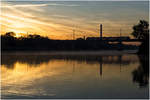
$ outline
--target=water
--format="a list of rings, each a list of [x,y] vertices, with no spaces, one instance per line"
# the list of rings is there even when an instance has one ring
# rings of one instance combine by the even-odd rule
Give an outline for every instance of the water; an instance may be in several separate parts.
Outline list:
[[[8,53],[2,54],[2,64],[1,68],[2,76],[1,88],[2,98],[148,98],[149,91],[148,86],[148,74],[142,73],[143,71],[142,63],[140,59],[137,55],[132,54],[108,53],[93,53],[82,53],[84,52],[76,53],[58,53]],[[136,74],[140,72],[142,74]]]

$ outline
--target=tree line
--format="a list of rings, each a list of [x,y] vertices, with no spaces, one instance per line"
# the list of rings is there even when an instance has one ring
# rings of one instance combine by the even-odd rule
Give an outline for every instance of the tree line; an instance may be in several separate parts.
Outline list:
[[[2,51],[22,50],[95,50],[116,49],[120,49],[121,46],[123,50],[124,49],[136,49],[136,46],[123,45],[115,44],[115,45],[100,41],[92,41],[70,40],[51,40],[50,38],[42,36],[35,34],[31,34],[24,36],[19,37],[15,37],[15,33],[13,32],[7,32],[6,34],[2,35],[1,36]],[[139,50],[139,53],[148,54],[149,52],[149,24],[148,22],[144,20],[140,20],[138,24],[133,26],[133,32],[131,33],[135,38],[141,40],[142,38],[142,43]]]

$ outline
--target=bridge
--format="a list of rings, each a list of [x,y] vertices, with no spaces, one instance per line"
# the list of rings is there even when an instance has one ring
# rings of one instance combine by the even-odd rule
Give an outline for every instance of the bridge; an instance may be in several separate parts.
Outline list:
[[[130,37],[122,36],[124,37],[101,37],[103,38],[97,37],[87,37],[86,40],[92,40],[99,41],[112,42],[121,42],[119,41],[124,42],[140,42],[143,40],[141,39],[130,39]]]
[[[135,39],[127,39],[123,40],[119,39],[110,40],[112,39],[108,40],[110,39],[106,40],[102,40],[100,41],[113,42],[141,42],[143,40]]]
[[[85,39],[79,38],[76,40],[94,40],[108,42],[120,42],[118,43],[125,42],[140,42],[143,40],[136,39],[132,39],[128,36],[122,36],[121,34],[122,34],[120,29],[120,35],[121,36],[113,37],[103,37],[103,29],[102,24],[100,24],[100,28],[99,31],[100,29],[99,34],[100,34],[99,37],[88,37]]]

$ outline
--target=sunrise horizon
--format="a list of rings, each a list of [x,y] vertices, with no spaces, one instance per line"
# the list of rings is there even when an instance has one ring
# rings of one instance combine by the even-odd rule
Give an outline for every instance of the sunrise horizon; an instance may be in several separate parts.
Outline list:
[[[79,0],[34,0],[2,0],[0,6],[0,22],[1,56],[1,99],[76,99],[142,99],[148,99],[149,97],[149,0]]]
[[[2,1],[1,7],[2,11],[1,18],[0,16],[1,26],[1,34],[5,34],[7,32],[13,32],[17,34],[17,36],[22,36],[23,33],[24,35],[31,34],[38,34],[42,36],[47,36],[52,39],[68,40],[68,39],[72,38],[73,31],[75,31],[76,37],[76,38],[85,37],[83,36],[90,37],[98,37],[99,35],[99,24],[103,24],[103,36],[109,37],[110,36],[114,37],[115,36],[119,36],[120,32],[120,30],[122,31],[122,35],[132,37],[130,34],[132,33],[132,29],[133,25],[137,24],[139,20],[147,20],[148,22],[148,6],[147,1],[141,1],[134,3],[136,2],[126,1],[121,2],[119,1],[114,2],[96,1],[91,2],[85,1],[31,1]]]

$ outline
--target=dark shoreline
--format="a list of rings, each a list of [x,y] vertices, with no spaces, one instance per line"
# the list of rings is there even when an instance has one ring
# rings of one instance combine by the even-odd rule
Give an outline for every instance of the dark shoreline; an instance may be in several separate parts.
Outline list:
[[[4,55],[13,55],[11,54],[16,55],[80,55],[78,56],[83,55],[115,55],[130,54],[137,54],[138,50],[138,49],[136,50],[124,50],[120,51],[116,50],[101,50],[97,51],[99,50],[95,51],[94,50],[88,51],[2,51],[1,54]]]
[[[70,52],[76,51],[80,52],[84,51],[85,52],[94,51],[98,52],[96,51],[117,51],[132,50],[138,50],[139,48],[139,46],[133,45],[127,45],[121,44],[123,45],[115,44],[101,44],[103,45],[99,44],[101,45],[97,44],[86,44],[89,46],[85,46],[84,44],[80,46],[77,45],[79,44],[73,45],[75,44],[71,45],[62,45],[60,44],[59,46],[50,47],[51,45],[49,46],[45,46],[41,45],[37,47],[35,46],[33,46],[33,47],[29,45],[30,46],[25,47],[27,46],[11,46],[7,48],[8,47],[4,47],[7,45],[2,45],[1,47],[1,51],[4,52],[15,52],[19,51],[26,52],[32,52],[32,51],[36,52],[34,51],[39,52],[52,52],[54,51],[61,52],[65,51]]]

